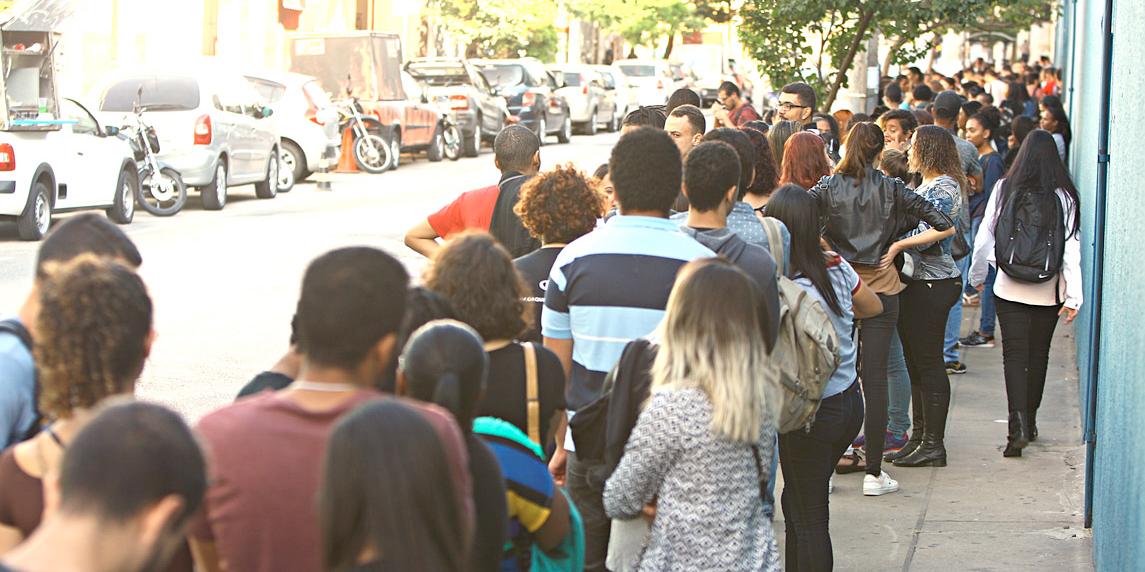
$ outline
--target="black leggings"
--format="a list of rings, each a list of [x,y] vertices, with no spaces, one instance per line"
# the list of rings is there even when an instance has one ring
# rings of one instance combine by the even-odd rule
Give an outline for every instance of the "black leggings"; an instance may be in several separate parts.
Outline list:
[[[911,384],[924,392],[950,394],[950,386],[944,363],[944,343],[945,327],[950,310],[959,298],[962,286],[960,278],[940,280],[921,280],[911,281],[905,290],[900,293],[900,309],[898,327]],[[920,403],[913,407],[921,407]]]
[[[996,296],[997,317],[1001,328],[1004,372],[1009,411],[1036,412],[1042,400],[1047,369],[1049,352],[1061,305],[1049,306],[1035,306],[1008,301]]]
[[[860,323],[859,374],[861,378],[866,415],[864,423],[866,458],[866,472],[876,476],[880,475],[884,444],[888,420],[888,400],[887,363],[891,339],[898,321],[899,307],[899,298],[897,294],[890,295],[878,294],[884,309],[878,316],[862,319]]]

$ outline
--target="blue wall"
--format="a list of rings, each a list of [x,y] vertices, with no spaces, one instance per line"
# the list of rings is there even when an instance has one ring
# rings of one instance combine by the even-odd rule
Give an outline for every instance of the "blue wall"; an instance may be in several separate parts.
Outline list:
[[[1145,148],[1139,131],[1145,123],[1145,109],[1140,100],[1145,91],[1145,38],[1145,3],[1141,0],[1114,0],[1110,148],[1105,232],[1105,248],[1101,316],[1096,430],[1097,440],[1093,482],[1094,556],[1098,570],[1145,570],[1145,457],[1138,446],[1145,441],[1145,384],[1141,372],[1145,370],[1145,325],[1141,319],[1145,305],[1145,262],[1141,254],[1145,244],[1145,197],[1141,188],[1145,182]],[[1067,104],[1074,133],[1070,165],[1083,201],[1083,270],[1087,280],[1086,296],[1091,299],[1094,270],[1094,243],[1103,236],[1094,226],[1094,207],[1097,190],[1097,153],[1101,91],[1103,1],[1091,0],[1065,1],[1066,18],[1061,21],[1073,36],[1065,50],[1072,50],[1063,63],[1072,67],[1072,84],[1067,86]],[[1094,325],[1090,311],[1083,311],[1077,325],[1077,354],[1082,383],[1082,415],[1086,415],[1086,399],[1094,337]]]

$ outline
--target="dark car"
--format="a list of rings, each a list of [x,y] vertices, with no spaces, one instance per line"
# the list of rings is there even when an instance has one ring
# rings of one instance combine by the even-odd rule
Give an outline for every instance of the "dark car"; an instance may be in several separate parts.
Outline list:
[[[572,134],[572,121],[568,103],[555,92],[564,84],[548,72],[540,61],[533,57],[509,60],[486,60],[473,62],[497,94],[506,98],[509,112],[518,118],[519,123],[536,132],[543,142],[548,135],[556,135],[561,144],[570,142]]]
[[[465,59],[457,58],[419,58],[406,63],[405,70],[416,80],[424,86],[424,91],[429,101],[437,104],[441,110],[451,114],[463,134],[463,149],[466,156],[477,156],[483,140],[491,140],[496,137],[508,122],[509,114],[505,98],[494,94],[492,88],[478,70]]]

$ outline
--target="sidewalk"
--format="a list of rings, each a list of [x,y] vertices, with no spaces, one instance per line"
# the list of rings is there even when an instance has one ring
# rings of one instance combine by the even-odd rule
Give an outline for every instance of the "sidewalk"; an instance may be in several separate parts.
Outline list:
[[[957,571],[1093,570],[1091,532],[1083,528],[1084,448],[1081,438],[1077,376],[1072,328],[1059,324],[1052,347],[1045,396],[1038,418],[1039,440],[1025,449],[1023,458],[1007,459],[1000,456],[1006,433],[1006,406],[1000,342],[995,348],[963,350],[969,373],[951,376],[952,398],[946,437],[949,465],[944,468],[901,468],[883,465],[900,484],[902,491],[880,497],[862,497],[862,473],[835,476],[831,505],[831,530],[836,570],[887,571]],[[784,542],[782,512],[777,510],[775,528],[781,549]],[[783,490],[781,478],[775,494]]]

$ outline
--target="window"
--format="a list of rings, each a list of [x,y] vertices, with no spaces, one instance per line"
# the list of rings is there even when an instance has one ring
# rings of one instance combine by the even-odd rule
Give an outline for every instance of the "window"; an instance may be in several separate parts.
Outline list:
[[[246,78],[254,89],[259,95],[263,101],[270,103],[277,103],[285,94],[285,86],[271,81],[253,78]]]
[[[655,66],[649,65],[637,65],[628,64],[619,66],[624,74],[631,77],[653,77],[657,75]]]
[[[610,73],[606,72],[600,72],[600,77],[603,85],[605,89],[612,90],[616,88],[616,84],[614,76]]]
[[[72,127],[73,132],[77,134],[101,135],[98,123],[92,115],[79,104],[69,99],[61,100],[63,110],[63,114],[67,119],[77,121]]]
[[[581,86],[582,78],[581,74],[576,72],[563,72],[563,78],[566,86],[577,87]]]
[[[136,100],[142,105],[153,111],[184,111],[197,109],[200,104],[200,88],[196,79],[189,77],[136,77],[123,80],[111,85],[104,93],[100,107],[100,111],[127,112],[132,111]]]

